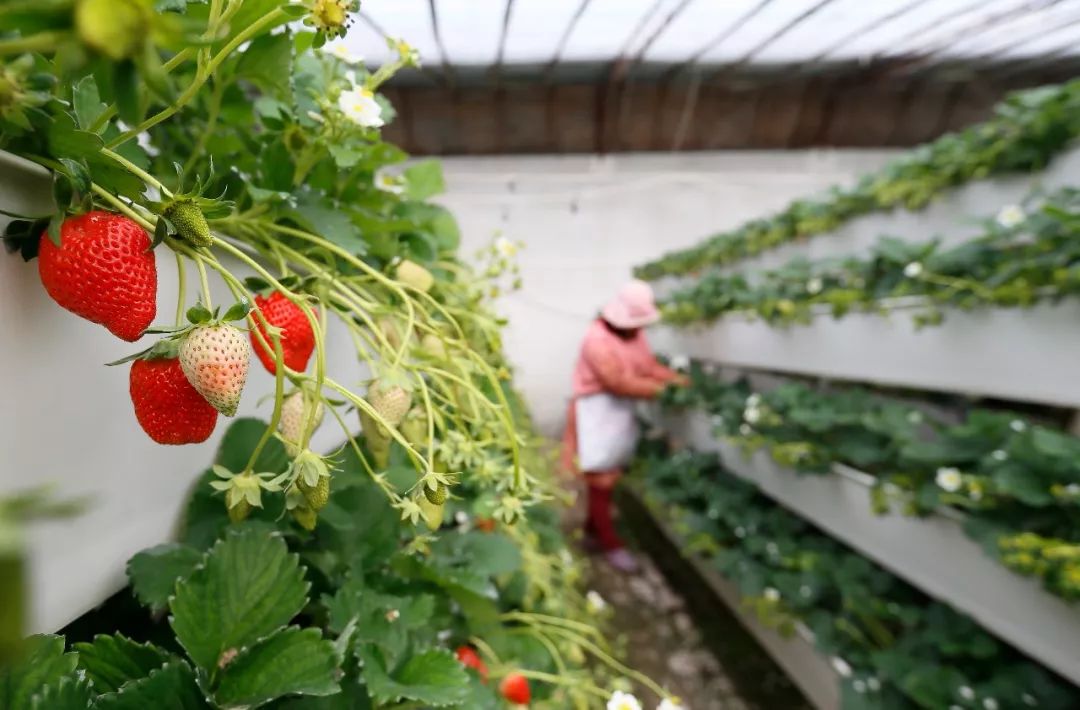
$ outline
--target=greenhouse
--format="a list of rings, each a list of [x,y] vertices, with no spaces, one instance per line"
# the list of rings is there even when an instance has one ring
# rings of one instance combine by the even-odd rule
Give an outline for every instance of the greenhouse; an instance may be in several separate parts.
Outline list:
[[[0,710],[423,710],[1004,710],[1080,708],[1080,379],[1072,377],[1080,342],[1080,0],[0,0],[0,358],[5,404],[0,425]]]

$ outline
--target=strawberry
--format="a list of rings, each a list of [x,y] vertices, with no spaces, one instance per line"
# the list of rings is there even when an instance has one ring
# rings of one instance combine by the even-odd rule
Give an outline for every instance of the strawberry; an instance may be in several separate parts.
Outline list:
[[[510,702],[515,704],[526,705],[530,702],[531,694],[527,679],[519,673],[514,672],[509,674],[503,678],[499,685],[500,692],[505,699]]]
[[[434,277],[427,269],[409,260],[403,260],[397,264],[395,271],[395,278],[404,285],[425,293],[430,290],[434,284]]]
[[[233,416],[236,412],[247,375],[250,353],[248,342],[237,328],[221,323],[196,326],[186,335],[180,347],[179,358],[184,373],[194,388],[216,409],[227,416]]]
[[[136,417],[143,430],[157,443],[175,445],[204,442],[214,430],[217,419],[217,411],[194,389],[185,376],[177,358],[135,359],[130,370],[129,387]]]
[[[399,426],[399,431],[409,444],[416,448],[419,448],[425,445],[427,441],[428,427],[426,414],[422,408],[418,406],[411,409]]]
[[[293,508],[290,512],[294,519],[300,526],[309,531],[313,531],[317,525],[318,517],[316,511],[304,506]]]
[[[434,505],[443,505],[446,501],[448,497],[448,486],[439,483],[436,488],[433,489],[429,486],[425,485],[423,488],[423,492],[427,500]]]
[[[411,395],[405,388],[398,384],[393,384],[381,381],[375,381],[368,389],[368,402],[384,421],[391,426],[396,427],[403,421],[410,408],[412,400]]]
[[[486,533],[490,533],[494,531],[496,527],[496,521],[492,518],[478,516],[475,520],[475,527],[479,530]]]
[[[468,668],[474,669],[485,684],[488,677],[488,669],[486,665],[477,653],[472,647],[463,645],[456,649],[456,656],[460,663]]]
[[[297,391],[287,396],[282,404],[281,415],[279,423],[279,432],[283,440],[287,452],[290,458],[295,458],[300,453],[299,444],[310,410],[303,392]],[[323,420],[324,409],[321,401],[316,404],[315,426],[316,430]]]
[[[284,364],[288,368],[298,372],[303,372],[315,347],[315,337],[310,323],[303,310],[280,292],[274,292],[268,297],[256,296],[255,305],[269,324],[281,330],[281,345]],[[257,356],[267,370],[274,375],[276,371],[272,339],[268,334],[261,320],[255,317],[255,328],[262,334],[270,348],[263,346],[254,330],[251,333],[251,341]]]
[[[318,483],[314,486],[309,486],[303,479],[297,480],[297,485],[303,495],[309,508],[316,511],[321,510],[328,503],[330,492],[330,476],[319,476]]]
[[[202,210],[191,197],[173,199],[164,209],[164,215],[172,223],[180,237],[197,247],[208,247],[212,245],[213,241],[209,226]]]
[[[437,531],[441,526],[444,518],[445,510],[444,505],[437,505],[430,502],[424,497],[420,497],[416,501],[423,514],[425,523],[430,531]]]
[[[60,246],[56,246],[46,233],[41,236],[39,250],[39,274],[46,291],[62,307],[92,322],[103,325],[117,337],[130,342],[138,339],[156,317],[157,270],[150,237],[137,223],[123,216],[101,211],[94,211],[66,219],[60,229]]]
[[[377,470],[385,469],[388,465],[391,446],[391,437],[387,431],[365,412],[361,410],[359,416],[361,427],[368,449],[372,456]]]

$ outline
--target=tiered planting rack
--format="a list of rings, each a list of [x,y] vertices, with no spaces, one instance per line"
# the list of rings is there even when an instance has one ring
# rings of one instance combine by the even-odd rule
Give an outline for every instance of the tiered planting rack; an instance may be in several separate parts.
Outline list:
[[[917,330],[906,307],[890,309],[890,314],[854,313],[836,320],[823,309],[808,324],[779,327],[733,312],[709,324],[662,329],[651,337],[657,351],[709,362],[718,366],[994,398],[1032,404],[1080,409],[1080,379],[1075,375],[1080,347],[1080,302],[1066,301],[1019,309],[946,310],[943,325]],[[1036,582],[1012,572],[987,554],[963,532],[963,514],[947,509],[925,518],[875,514],[870,497],[873,477],[838,463],[828,475],[803,474],[776,464],[765,450],[747,456],[735,445],[714,436],[710,416],[698,410],[668,415],[665,424],[673,437],[700,451],[716,453],[730,472],[753,483],[770,498],[931,596],[967,614],[992,633],[1075,684],[1080,685],[1080,610],[1043,590]],[[726,270],[774,268],[798,254],[813,259],[866,252],[882,233],[919,243],[939,234],[948,241],[971,238],[971,216],[992,216],[1004,205],[1019,203],[1033,188],[1080,184],[1080,150],[1072,148],[1040,175],[983,181],[958,188],[932,205],[926,213],[893,212],[857,218],[838,230],[729,266]],[[819,690],[839,678],[817,657],[790,648],[806,641],[796,637],[784,646],[764,644],[818,708],[837,708],[839,694]],[[656,285],[661,296],[690,281],[685,278],[665,278]]]

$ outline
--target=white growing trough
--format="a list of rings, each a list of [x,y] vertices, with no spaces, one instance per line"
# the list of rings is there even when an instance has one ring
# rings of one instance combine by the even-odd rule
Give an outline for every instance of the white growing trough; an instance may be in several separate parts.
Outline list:
[[[826,314],[816,315],[809,324],[779,327],[739,314],[729,314],[709,324],[685,328],[663,328],[651,338],[659,350],[732,366],[953,393],[1080,408],[1080,377],[1075,376],[1080,346],[1080,303],[1074,300],[1053,304],[1048,302],[1024,309],[987,308],[967,312],[946,308],[944,324],[917,330],[909,312],[902,310],[889,314],[853,313],[837,320]]]
[[[919,519],[896,514],[880,516],[873,512],[870,496],[873,477],[843,465],[834,465],[832,475],[801,474],[776,464],[764,450],[748,458],[734,445],[715,438],[709,414],[697,410],[668,418],[668,428],[697,450],[717,453],[728,471],[750,482],[774,500],[923,591],[971,616],[984,628],[1075,683],[1080,684],[1080,611],[1043,590],[1034,580],[1015,574],[985,553],[962,529],[963,515],[950,511]]]

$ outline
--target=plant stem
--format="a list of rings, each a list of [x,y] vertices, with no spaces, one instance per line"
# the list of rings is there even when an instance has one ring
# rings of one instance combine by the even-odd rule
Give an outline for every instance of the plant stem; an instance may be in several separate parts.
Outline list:
[[[176,325],[181,326],[184,322],[184,317],[186,301],[186,267],[183,255],[178,251],[174,252],[176,261],[178,278],[178,293],[176,315]]]
[[[68,38],[67,33],[52,31],[45,31],[26,37],[22,37],[0,41],[0,56],[4,56],[36,52],[45,53],[55,49],[60,43]]]
[[[199,274],[203,301],[203,305],[212,312],[213,310],[211,295],[204,260],[200,254],[195,253],[195,261]]]

